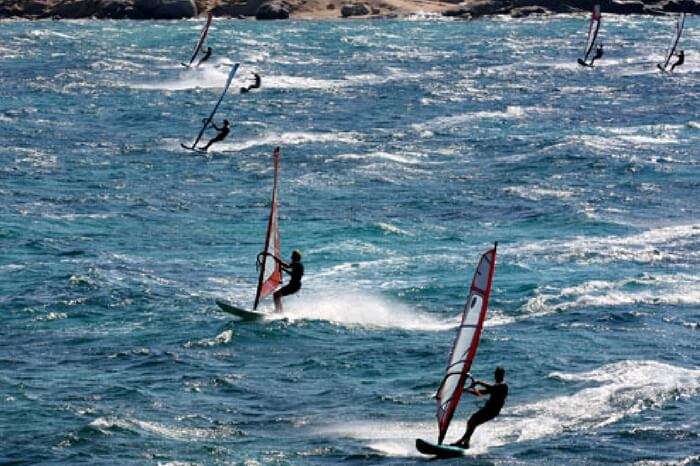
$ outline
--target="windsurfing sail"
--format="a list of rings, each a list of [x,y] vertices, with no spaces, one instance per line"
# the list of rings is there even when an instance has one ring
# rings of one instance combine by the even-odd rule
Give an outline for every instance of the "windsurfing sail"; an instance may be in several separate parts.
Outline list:
[[[445,375],[437,393],[437,415],[439,432],[438,444],[442,444],[457,406],[463,393],[464,385],[476,353],[487,311],[495,267],[497,242],[493,248],[481,256],[472,280],[469,296],[463,310],[461,322],[453,345]]]
[[[239,67],[238,63],[233,65],[229,74],[223,90],[215,106],[209,116],[209,117],[203,120],[203,126],[196,138],[191,147],[188,147],[183,144],[183,147],[190,149],[195,149],[207,128],[211,123],[228,90],[235,75]]]
[[[256,310],[261,300],[273,292],[282,283],[282,272],[280,264],[274,258],[270,257],[270,254],[277,258],[280,258],[280,237],[278,223],[278,191],[280,160],[280,150],[278,146],[273,153],[274,176],[272,198],[263,254],[260,255],[259,266],[259,275],[258,284],[253,309]]]
[[[674,37],[663,64],[659,64],[660,68],[666,70],[670,62],[673,57],[682,35],[684,27],[685,19],[685,13],[681,13],[681,14],[677,21],[676,26]]]
[[[208,31],[212,22],[212,14],[210,11],[207,16],[206,22],[200,34],[199,40],[196,44],[194,51],[190,60],[188,64],[184,65],[190,67],[191,67],[200,51],[202,48],[208,34]]]
[[[587,40],[586,45],[584,52],[583,62],[587,61],[595,45],[601,23],[601,18],[602,18],[599,4],[595,4],[590,21]]]

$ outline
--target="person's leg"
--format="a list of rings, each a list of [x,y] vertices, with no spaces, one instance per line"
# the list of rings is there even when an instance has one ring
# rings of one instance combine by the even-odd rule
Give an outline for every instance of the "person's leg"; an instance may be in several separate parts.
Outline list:
[[[216,142],[216,138],[211,139],[201,150],[206,151],[207,151],[210,146],[214,143]]]
[[[202,148],[203,151],[207,151],[209,147],[213,144],[222,140],[224,139],[219,136],[217,134],[217,136],[211,139],[204,148]]]
[[[273,298],[275,307],[275,312],[281,312],[283,311],[282,302],[282,290],[278,290],[273,294]]]
[[[282,312],[282,298],[293,294],[299,291],[300,287],[293,284],[287,284],[287,285],[278,290],[273,294],[273,298],[275,302],[275,310],[278,312]]]
[[[472,415],[469,419],[467,423],[467,428],[465,433],[463,437],[457,442],[453,445],[459,446],[463,448],[468,449],[470,444],[470,440],[476,428],[480,425],[496,417],[493,413],[482,408]]]

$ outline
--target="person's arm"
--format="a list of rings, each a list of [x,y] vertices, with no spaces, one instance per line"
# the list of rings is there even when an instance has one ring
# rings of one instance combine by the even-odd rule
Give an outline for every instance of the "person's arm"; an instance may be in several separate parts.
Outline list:
[[[217,127],[215,123],[212,121],[211,120],[211,124],[214,129],[218,131],[221,131],[221,128]]]
[[[468,388],[466,391],[466,392],[478,397],[482,396],[481,395],[481,393],[478,389],[474,388]]]
[[[484,388],[480,389],[473,388],[473,394],[477,396],[481,396],[491,394],[494,386],[494,385],[484,382],[480,380],[476,380],[474,383],[474,386],[479,385],[483,387]]]
[[[271,257],[287,272],[289,268],[290,270],[290,265],[282,260],[282,259],[278,257],[273,254],[266,252],[261,253],[263,254]]]

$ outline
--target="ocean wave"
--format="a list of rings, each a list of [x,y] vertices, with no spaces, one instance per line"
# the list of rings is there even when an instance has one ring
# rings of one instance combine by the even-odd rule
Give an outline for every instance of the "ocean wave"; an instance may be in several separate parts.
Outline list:
[[[203,428],[180,426],[172,426],[157,422],[140,420],[136,418],[109,417],[98,417],[89,423],[90,427],[99,431],[104,434],[109,435],[111,431],[121,429],[144,435],[154,435],[158,437],[188,442],[191,441],[207,441],[241,435],[240,432],[227,426],[218,426],[210,428]]]
[[[610,281],[598,280],[593,280],[574,286],[562,288],[558,293],[539,293],[528,300],[524,307],[530,316],[537,315],[542,315],[574,308],[589,307],[607,307],[633,305],[693,305],[700,304],[700,276],[685,274],[647,274],[643,276]]]
[[[271,319],[286,319],[293,322],[300,320],[319,320],[346,327],[361,327],[371,329],[396,329],[412,331],[440,331],[452,329],[458,325],[458,318],[443,319],[437,318],[429,314],[416,311],[404,304],[394,302],[386,298],[366,292],[352,292],[345,291],[314,293],[313,297],[299,297],[290,299],[285,302],[285,310],[282,314],[270,316]]]
[[[551,112],[551,109],[536,107],[525,107],[513,105],[514,106],[507,106],[506,110],[502,111],[478,111],[443,117],[438,117],[424,123],[413,124],[412,127],[416,132],[423,132],[427,130],[438,130],[462,125],[468,122],[485,119],[517,119],[524,118],[530,115],[540,114],[544,113]]]
[[[219,334],[215,337],[210,339],[203,339],[195,342],[189,341],[183,345],[187,348],[196,347],[209,347],[227,344],[232,340],[233,336],[233,330],[225,330]]]
[[[548,198],[567,200],[571,199],[577,193],[573,190],[544,188],[535,186],[510,186],[503,189],[503,192],[521,197],[529,200],[538,201]]]
[[[330,142],[354,145],[360,141],[360,137],[358,133],[342,132],[282,132],[280,133],[270,133],[247,140],[243,140],[235,143],[221,143],[214,146],[209,150],[210,155],[225,152],[238,152],[261,146],[271,146],[282,145],[286,146]],[[173,143],[174,150],[181,151],[178,144],[176,148]]]
[[[620,234],[606,237],[580,236],[564,240],[547,240],[513,246],[509,251],[516,255],[535,256],[558,263],[574,262],[593,263],[601,263],[627,261],[642,263],[664,262],[679,260],[686,261],[700,256],[700,250],[688,251],[684,246],[690,247],[696,243],[700,243],[700,224],[687,224],[655,228],[625,236]]]

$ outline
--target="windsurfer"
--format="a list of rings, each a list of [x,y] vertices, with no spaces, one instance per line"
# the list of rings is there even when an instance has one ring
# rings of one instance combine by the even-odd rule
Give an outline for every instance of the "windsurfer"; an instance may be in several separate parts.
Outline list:
[[[206,144],[201,150],[206,152],[211,145],[217,142],[224,140],[230,132],[229,123],[228,119],[224,119],[223,124],[221,128],[217,127],[212,120],[211,124],[219,133]]]
[[[241,87],[240,89],[240,93],[248,93],[250,90],[260,88],[261,86],[261,78],[259,74],[255,73],[253,73],[255,80],[254,84],[250,85],[247,87]]]
[[[603,57],[604,53],[603,46],[603,44],[599,44],[596,49],[595,55],[594,56],[591,60],[589,66],[591,66],[592,67],[595,61]]]
[[[679,52],[674,55],[679,59],[672,65],[672,66],[670,70],[672,73],[676,67],[679,66],[683,65],[685,60],[684,52],[685,51],[681,50]]]
[[[196,66],[200,66],[203,63],[209,60],[212,54],[212,49],[211,47],[207,47],[207,49],[204,55],[199,61]]]
[[[301,280],[304,273],[304,267],[301,261],[302,256],[298,250],[294,250],[291,255],[291,262],[287,263],[271,254],[269,254],[274,260],[278,262],[284,272],[290,275],[290,279],[288,284],[276,291],[273,295],[276,312],[282,312],[282,297],[293,294],[299,291],[302,285]]]
[[[471,437],[475,430],[478,426],[493,419],[498,416],[505,402],[508,392],[508,386],[504,381],[505,373],[505,369],[499,366],[495,370],[494,376],[495,380],[495,384],[491,384],[478,380],[474,382],[474,386],[479,385],[484,388],[478,389],[474,387],[466,390],[468,392],[478,397],[489,394],[490,396],[485,405],[471,416],[467,423],[467,428],[463,437],[452,445],[468,449]]]

